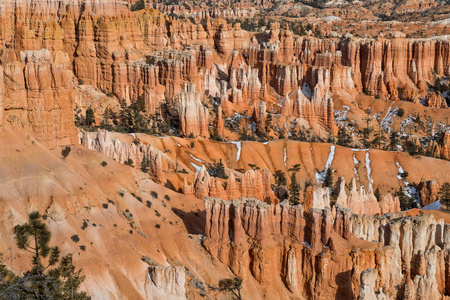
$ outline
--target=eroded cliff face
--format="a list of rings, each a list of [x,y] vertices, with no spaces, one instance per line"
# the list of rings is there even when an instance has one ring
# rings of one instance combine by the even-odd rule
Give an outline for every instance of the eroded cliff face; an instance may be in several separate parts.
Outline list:
[[[219,178],[210,176],[204,164],[196,175],[195,174],[193,183],[190,185],[185,178],[183,185],[183,193],[194,196],[200,199],[207,197],[219,197],[223,199],[238,199],[242,197],[253,197],[270,204],[274,204],[278,203],[278,199],[275,196],[270,184],[272,175],[269,170],[265,169],[261,170],[248,170],[236,179],[235,173],[231,173],[226,181]]]
[[[370,291],[382,289],[383,293],[393,298],[422,299],[439,299],[448,293],[447,288],[449,281],[447,274],[448,247],[450,227],[441,220],[436,221],[431,215],[412,218],[399,218],[400,214],[395,214],[371,217],[352,214],[351,210],[342,208],[337,205],[330,209],[312,209],[306,215],[302,206],[291,206],[285,202],[275,205],[269,205],[253,199],[238,201],[227,201],[211,198],[205,198],[206,218],[205,238],[203,244],[207,251],[229,267],[238,276],[245,278],[253,275],[260,283],[270,285],[280,281],[295,296],[319,298],[355,299],[360,295],[361,299],[372,299]],[[369,274],[360,272],[369,268],[377,269]]]
[[[1,54],[0,77],[0,126],[8,123],[14,127],[23,129],[51,147],[61,144],[76,143],[76,131],[73,113],[75,94],[73,87],[74,76],[69,69],[70,61],[66,53],[60,52],[50,53],[47,49],[36,51],[21,51],[16,58],[16,53],[5,49]]]
[[[144,165],[147,171],[155,182],[160,183],[164,183],[165,175],[164,177],[163,168],[167,168],[167,164],[162,159],[162,153],[151,145],[147,145],[136,143],[123,143],[116,139],[112,139],[110,133],[105,130],[99,130],[95,137],[91,138],[89,134],[82,129],[79,134],[79,143],[87,148],[101,153],[123,164],[127,164],[136,168],[143,170]]]

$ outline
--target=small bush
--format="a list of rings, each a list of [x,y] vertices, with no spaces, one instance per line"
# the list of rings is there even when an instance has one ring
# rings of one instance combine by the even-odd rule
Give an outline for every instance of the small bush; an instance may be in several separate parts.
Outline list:
[[[128,231],[130,232],[128,233],[133,234],[133,231],[131,230]]]
[[[158,193],[154,191],[151,191],[151,196],[156,199],[158,198]]]
[[[76,244],[77,243],[81,240],[80,239],[78,235],[74,235],[72,237],[71,235],[72,242],[73,240]]]
[[[165,200],[170,201],[170,196],[166,194],[164,197]]]
[[[122,192],[118,192],[121,197],[124,197],[124,193]]]
[[[107,162],[106,161],[102,161],[101,165],[104,167],[108,166],[107,165]]]
[[[81,245],[80,248],[82,251],[86,251],[86,246],[85,245]]]
[[[162,226],[159,224],[157,224],[154,226],[158,229]]]
[[[81,229],[83,230],[87,228],[88,226],[88,224],[86,220],[83,220],[83,223]]]
[[[152,204],[151,202],[147,200],[146,202],[146,206],[149,208],[151,208]]]
[[[107,200],[108,202],[109,203],[114,205],[115,204],[113,200],[109,199]]]
[[[157,217],[160,217],[161,216],[159,212],[156,210],[155,209],[155,213]]]
[[[403,108],[399,108],[397,112],[397,116],[402,117],[404,116],[404,109]]]
[[[63,152],[61,152],[64,159],[68,156],[71,151],[71,147],[70,146],[66,146],[62,151]]]
[[[103,203],[102,206],[104,209],[108,209],[109,205],[107,203]]]

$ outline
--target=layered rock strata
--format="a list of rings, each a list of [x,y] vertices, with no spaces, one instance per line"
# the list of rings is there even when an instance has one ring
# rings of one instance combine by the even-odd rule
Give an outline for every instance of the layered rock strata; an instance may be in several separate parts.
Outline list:
[[[331,209],[311,209],[307,215],[301,205],[291,206],[285,202],[275,205],[269,205],[253,199],[241,201],[227,201],[211,198],[205,198],[206,217],[205,238],[202,243],[209,253],[228,266],[238,276],[245,278],[252,276],[262,284],[281,282],[296,296],[303,297],[346,299],[356,299],[362,288],[362,296],[369,294],[370,290],[382,288],[383,293],[393,298],[428,299],[439,299],[448,293],[448,267],[445,262],[449,255],[448,248],[450,227],[441,220],[436,221],[431,215],[412,218],[400,218],[401,214],[396,214],[372,217],[352,214],[351,210],[335,206]],[[361,272],[369,268],[376,269],[379,275],[367,274],[363,276],[362,285],[360,280]],[[378,278],[374,285],[373,281],[373,277]]]
[[[164,177],[163,168],[167,168],[167,163],[162,158],[162,153],[151,145],[147,145],[132,143],[123,143],[116,139],[112,139],[110,133],[105,130],[99,130],[94,138],[91,138],[88,132],[81,130],[79,136],[79,143],[87,148],[101,153],[121,163],[130,165],[136,168],[142,169],[143,162],[148,169],[147,171],[155,182],[160,183],[164,183]]]
[[[266,169],[260,170],[249,170],[242,174],[239,178],[232,171],[226,181],[219,178],[210,176],[204,164],[197,174],[196,172],[192,185],[188,183],[186,178],[184,179],[183,188],[183,193],[194,196],[200,199],[207,197],[219,197],[225,199],[236,199],[250,197],[256,198],[267,203],[279,203],[270,185],[271,177],[270,171]]]

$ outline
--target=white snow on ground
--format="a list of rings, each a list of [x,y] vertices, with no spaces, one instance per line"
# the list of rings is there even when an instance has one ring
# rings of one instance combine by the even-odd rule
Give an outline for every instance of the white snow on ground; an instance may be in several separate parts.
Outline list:
[[[197,165],[191,162],[189,163],[196,169],[196,173],[199,173],[201,169],[202,168]]]
[[[371,181],[371,169],[370,164],[371,160],[370,162],[369,152],[366,152],[365,157],[365,164],[367,171],[367,176],[369,184],[370,187]]]
[[[438,200],[434,202],[422,208],[422,209],[427,210],[436,210],[441,208],[442,204],[441,205],[440,200]]]
[[[397,174],[397,178],[401,180],[402,179],[401,174],[405,172],[404,171],[400,164],[396,161],[396,166],[397,164],[399,174]]]
[[[357,169],[359,163],[360,162],[356,159],[355,154],[353,154],[354,169],[355,177],[356,175],[356,180],[358,180],[359,182],[359,177]]]
[[[235,145],[236,145],[237,149],[237,153],[236,162],[238,162],[240,158],[242,146],[242,142],[240,141],[232,141],[234,142],[229,142],[231,143]]]
[[[318,183],[319,184],[321,184],[325,179],[327,169],[329,169],[330,168],[334,158],[335,152],[335,147],[334,145],[330,145],[330,151],[325,168],[325,170],[321,172],[315,171],[315,176]],[[312,147],[311,150],[312,152]]]
[[[343,108],[345,108],[345,110],[338,110],[334,112],[335,124],[338,125],[344,125],[344,121],[346,121],[347,117],[347,113],[349,112],[350,108],[349,106],[343,105]]]
[[[136,139],[135,133],[129,133],[134,137],[135,141]]]
[[[316,180],[318,184],[320,184],[324,181],[325,177],[325,172],[321,172],[319,173],[316,169],[315,174]]]
[[[393,119],[393,115],[394,117],[396,112],[398,108],[398,107],[392,110],[391,111],[393,104],[394,106],[395,100],[390,106],[385,116],[381,122],[381,127],[385,130],[387,130],[390,135],[391,131],[391,126],[394,122]]]
[[[284,164],[286,168],[286,157],[287,159],[286,152],[286,148],[284,148]]]
[[[398,168],[399,173],[397,176],[398,179],[403,181],[403,182],[405,185],[405,190],[404,188],[405,193],[408,197],[413,198],[416,202],[416,203],[420,205],[417,200],[418,200],[418,194],[416,189],[405,180],[402,179],[401,174],[405,172],[404,171],[401,165],[396,161],[396,164]],[[420,202],[420,199],[419,200]]]
[[[367,151],[370,149],[351,149],[351,151],[364,151],[362,152]]]
[[[335,146],[333,145],[330,146],[330,151],[326,165],[326,169],[330,168],[331,165],[334,158],[335,150]]]
[[[176,140],[175,143],[176,143],[178,147],[182,147],[181,146]]]
[[[302,86],[302,91],[305,96],[309,99],[311,100],[312,98],[312,92],[311,88],[308,83],[304,82]]]
[[[203,162],[203,161],[195,157],[191,154],[188,154],[190,157],[199,162]]]

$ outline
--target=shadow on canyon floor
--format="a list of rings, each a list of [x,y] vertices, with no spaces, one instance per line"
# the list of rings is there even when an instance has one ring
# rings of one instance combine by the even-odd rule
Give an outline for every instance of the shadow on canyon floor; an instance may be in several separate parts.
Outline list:
[[[180,209],[174,208],[172,208],[172,211],[183,221],[186,228],[189,234],[205,234],[206,215],[206,211],[204,210],[200,210],[187,212]]]

